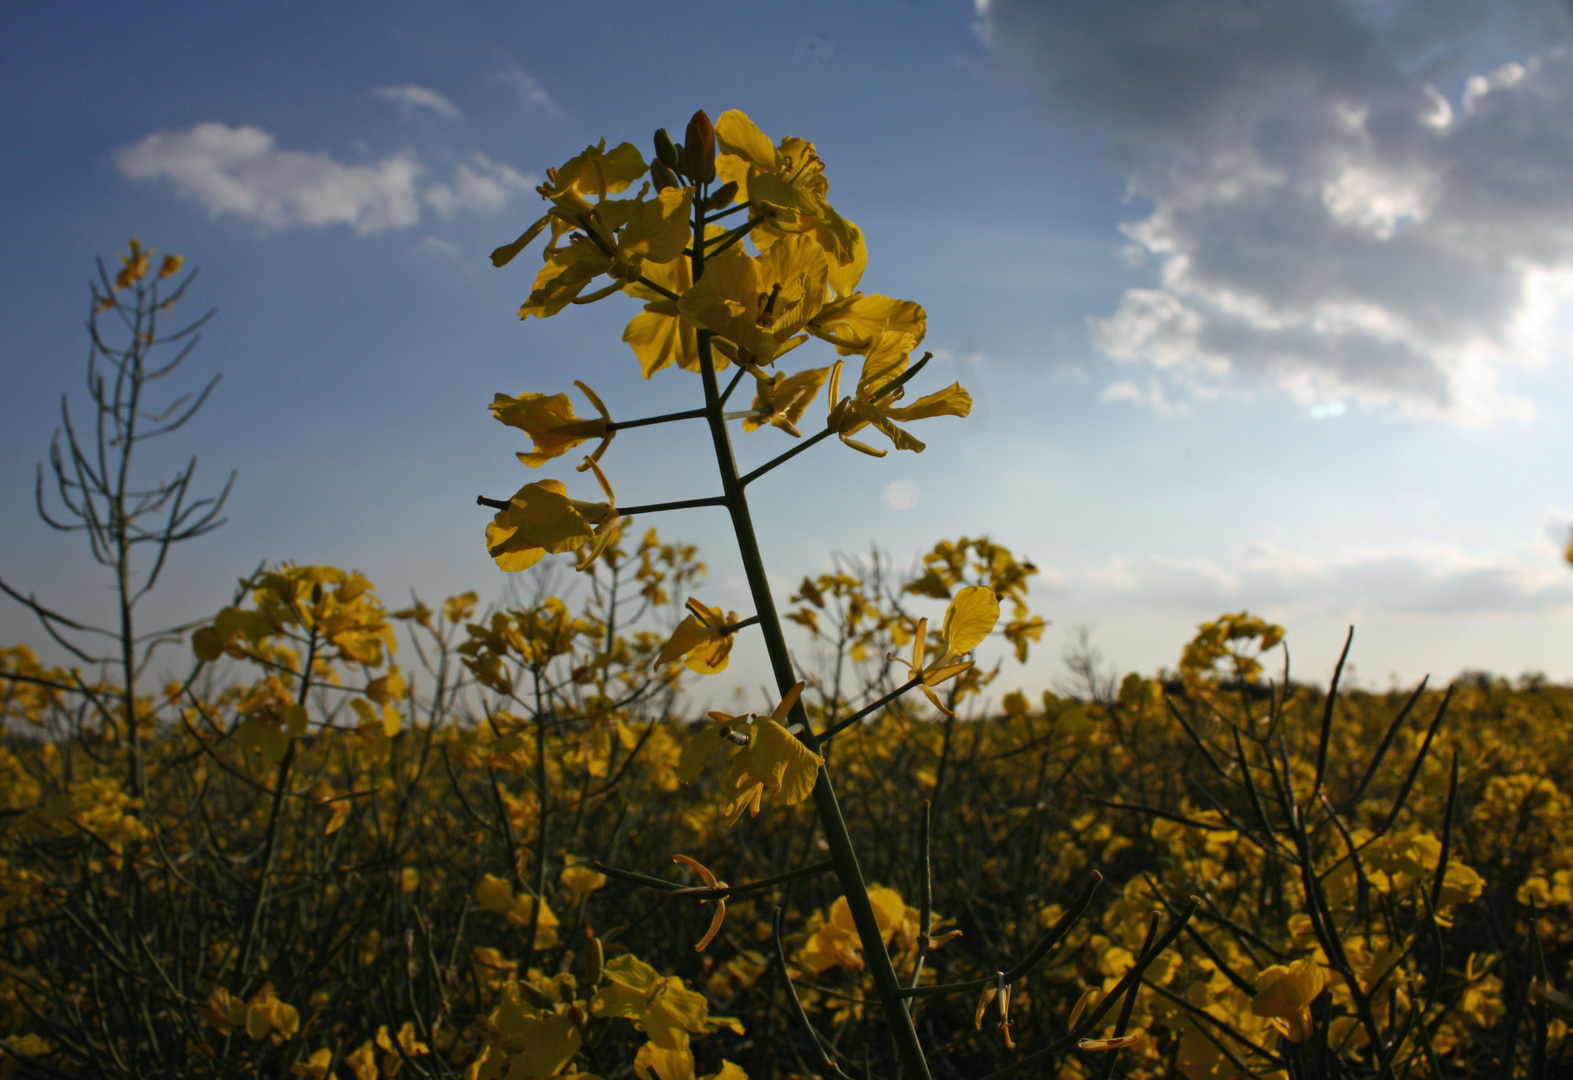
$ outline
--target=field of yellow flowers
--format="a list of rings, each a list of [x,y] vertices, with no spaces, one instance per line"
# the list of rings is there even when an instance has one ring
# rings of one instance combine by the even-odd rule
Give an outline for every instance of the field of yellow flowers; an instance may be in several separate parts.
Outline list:
[[[906,577],[877,555],[804,580],[779,611],[749,511],[748,484],[832,436],[853,453],[922,452],[907,424],[969,414],[971,397],[955,383],[906,402],[925,366],[926,312],[917,303],[858,291],[868,257],[861,232],[830,205],[823,161],[806,139],[770,140],[741,112],[697,113],[678,142],[658,130],[650,161],[631,144],[593,146],[546,174],[547,213],[491,257],[502,268],[545,235],[544,261],[519,315],[538,318],[620,295],[643,303],[623,334],[647,378],[665,370],[697,379],[696,409],[622,421],[582,382],[595,417],[577,417],[566,393],[497,394],[491,415],[533,441],[521,464],[539,469],[594,440],[577,470],[605,499],[577,499],[555,478],[491,499],[485,546],[503,571],[527,571],[553,554],[575,559],[575,587],[484,610],[473,593],[390,611],[363,574],[327,566],[264,566],[200,623],[149,633],[136,613],[174,546],[217,528],[225,496],[190,493],[195,462],[155,486],[129,482],[132,452],[200,408],[206,390],[159,411],[142,400],[185,357],[193,329],[162,326],[192,278],[135,242],[94,291],[89,381],[95,423],[67,427],[51,451],[59,527],[80,530],[116,584],[117,624],[99,634],[0,580],[80,664],[48,666],[22,644],[0,653],[0,1074],[21,1076],[737,1080],[777,1077],[1353,1078],[1570,1076],[1573,1009],[1573,688],[1479,678],[1385,694],[1294,680],[1280,628],[1241,611],[1202,625],[1170,673],[1109,679],[1084,655],[1078,693],[991,692],[1003,667],[1038,647],[1046,623],[1030,607],[1032,564],[985,537],[940,541]],[[721,494],[667,504],[619,505],[607,453],[619,428],[703,420]],[[663,538],[647,521],[698,505],[727,509],[754,610],[740,615],[708,604],[698,550]],[[684,684],[723,671],[741,634],[760,636],[775,685],[760,713],[692,715]],[[743,474],[733,453],[734,426],[797,436],[794,448]],[[788,374],[781,365],[812,337],[836,359]],[[747,378],[752,405],[726,409]],[[804,419],[824,390],[824,426]],[[184,671],[154,691],[153,671]]]
[[[39,665],[24,646],[3,653],[8,743],[1,753],[4,1070],[19,1076],[597,1076],[888,1075],[892,1056],[858,941],[807,806],[773,806],[728,828],[730,793],[717,770],[684,770],[684,751],[716,724],[676,712],[682,666],[643,625],[701,572],[692,549],[650,536],[608,545],[600,588],[575,610],[558,598],[482,616],[472,595],[388,612],[363,577],[325,567],[284,567],[255,577],[247,596],[196,631],[193,677],[137,700],[145,761],[145,791],[133,797],[126,726],[111,706],[118,689]],[[1027,1075],[1091,1076],[1118,1057],[1124,1076],[1366,1075],[1385,1057],[1396,1076],[1529,1076],[1566,1061],[1566,981],[1573,952],[1572,690],[1484,681],[1402,694],[1326,690],[1264,677],[1279,630],[1233,615],[1204,627],[1167,683],[1132,676],[1092,697],[1006,695],[1002,709],[893,705],[837,735],[829,749],[889,955],[912,996],[916,1027],[942,1075],[989,1076],[1057,1044]],[[887,659],[913,632],[902,598],[1021,572],[1009,553],[985,542],[937,546],[923,575],[904,583],[867,564],[802,583],[793,613],[825,648],[806,697],[813,718],[899,685]],[[1115,1049],[1081,1049],[1064,1038],[1131,968],[1158,923],[1197,896],[1194,916],[1084,1044],[1123,1040]]]

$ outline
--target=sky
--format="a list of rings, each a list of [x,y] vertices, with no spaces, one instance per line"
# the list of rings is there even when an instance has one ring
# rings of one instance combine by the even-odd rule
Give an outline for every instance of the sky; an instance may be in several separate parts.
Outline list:
[[[200,415],[146,458],[149,478],[197,453],[200,491],[238,474],[223,530],[179,549],[147,607],[148,624],[210,615],[256,565],[285,559],[363,569],[392,604],[470,589],[497,600],[508,586],[485,552],[476,494],[503,496],[543,474],[582,484],[567,466],[530,472],[513,457],[526,440],[487,415],[493,393],[560,392],[585,379],[620,419],[694,406],[698,378],[669,370],[646,382],[619,335],[636,302],[615,299],[520,323],[534,254],[495,270],[486,255],[538,216],[543,173],[602,137],[647,148],[657,126],[679,133],[693,110],[743,109],[769,135],[811,138],[826,162],[832,202],[863,229],[870,254],[863,289],[920,301],[928,311],[929,391],[959,380],[975,398],[971,417],[925,421],[926,452],[872,460],[827,441],[749,490],[779,603],[801,577],[876,545],[901,569],[942,538],[986,534],[1039,565],[1031,603],[1051,625],[1025,669],[1008,662],[998,688],[1050,686],[1079,627],[1117,673],[1171,668],[1200,621],[1244,608],[1285,625],[1297,677],[1325,679],[1352,624],[1354,678],[1374,688],[1478,670],[1573,679],[1573,571],[1562,558],[1573,516],[1573,11],[1561,0],[1131,0],[890,0],[779,5],[591,1],[557,4],[376,3],[160,6],[156,13],[66,2],[4,9],[0,109],[10,258],[1,261],[0,578],[83,620],[108,616],[111,583],[80,542],[36,521],[33,486],[67,397],[81,414],[89,279],[132,236],[201,268],[184,310],[219,309],[177,378],[180,392],[222,375]],[[624,505],[714,494],[702,426],[672,425],[620,434],[604,463]],[[647,516],[667,538],[697,541],[712,571],[700,599],[742,609],[748,598],[718,509]],[[769,429],[739,441],[744,467],[787,449],[789,436]],[[0,606],[0,641],[43,642],[27,613]],[[763,682],[758,642],[741,642],[731,680]]]

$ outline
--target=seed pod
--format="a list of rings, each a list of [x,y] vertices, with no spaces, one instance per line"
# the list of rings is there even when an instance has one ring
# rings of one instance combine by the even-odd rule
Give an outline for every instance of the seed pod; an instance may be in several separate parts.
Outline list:
[[[714,178],[715,136],[713,127],[707,114],[701,110],[696,112],[689,122],[685,136],[684,157],[684,172],[697,183],[707,183]]]
[[[657,191],[679,186],[679,183],[671,168],[659,159],[651,163],[650,174]]]
[[[604,949],[600,938],[591,938],[591,942],[585,958],[585,986],[594,987],[600,982],[602,969],[604,964]]]
[[[654,137],[655,150],[658,161],[669,169],[676,170],[679,166],[680,157],[679,150],[673,143],[666,129],[662,128],[656,131]]]
[[[731,204],[737,194],[739,187],[736,181],[729,181],[714,192],[706,202],[707,208],[714,210],[723,208]]]

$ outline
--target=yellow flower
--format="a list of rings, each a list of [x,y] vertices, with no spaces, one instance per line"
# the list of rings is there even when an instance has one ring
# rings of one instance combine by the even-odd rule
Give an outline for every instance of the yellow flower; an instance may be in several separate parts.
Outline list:
[[[416,1038],[414,1027],[412,1021],[405,1021],[401,1026],[396,1036],[391,1036],[385,1024],[379,1027],[376,1037],[376,1045],[385,1051],[383,1066],[384,1073],[389,1076],[393,1076],[407,1059],[431,1053],[429,1047]]]
[[[825,920],[804,944],[797,962],[808,970],[820,973],[836,965],[849,970],[860,970],[864,965],[861,949],[861,941],[846,898],[842,896],[833,903]],[[868,896],[883,941],[889,944],[909,912],[901,895],[894,890],[876,885],[867,889]]]
[[[716,937],[722,924],[726,908],[726,900],[724,896],[713,901],[716,906],[710,925],[703,937],[694,947],[696,952],[702,952]],[[685,864],[699,873],[705,884],[705,889],[727,889],[729,884],[717,879],[713,872],[687,855],[678,854],[673,856],[673,861]],[[674,890],[675,896],[689,890]]]
[[[770,718],[754,718],[747,745],[734,756],[732,786],[738,793],[725,810],[727,825],[735,824],[745,809],[757,816],[764,793],[779,797],[782,805],[793,805],[805,799],[813,789],[825,758],[812,752],[783,725],[806,684],[800,681],[784,696]]]
[[[737,201],[751,203],[749,214],[766,218],[754,231],[753,238],[758,248],[767,249],[780,238],[806,232],[841,265],[854,260],[862,237],[857,227],[836,213],[826,198],[829,184],[814,144],[800,138],[788,137],[774,146],[747,115],[736,109],[723,113],[714,124],[719,154],[714,165],[719,181],[738,183]]]
[[[639,361],[643,377],[650,378],[658,371],[674,364],[682,369],[696,372],[700,369],[695,325],[679,315],[678,302],[639,283],[632,283],[624,289],[630,296],[647,301],[643,311],[632,318],[625,329],[623,340],[630,345]],[[645,263],[645,278],[665,290],[680,297],[692,287],[692,266],[686,257],[663,264]],[[718,370],[726,368],[729,360],[723,355],[714,358]]]
[[[591,205],[576,188],[551,196],[558,208],[551,213],[575,222],[581,231],[571,233],[566,247],[547,249],[547,262],[535,279],[531,293],[520,310],[520,317],[550,317],[571,302],[588,303],[619,291],[643,276],[645,263],[668,263],[680,258],[688,240],[692,190],[668,188],[647,199],[644,192],[633,200],[605,200]],[[611,275],[612,282],[592,294],[581,295],[585,287],[601,274]]]
[[[563,886],[581,900],[603,887],[608,879],[604,874],[582,865],[566,865],[561,872],[560,879]]]
[[[131,238],[128,247],[128,254],[120,256],[123,266],[116,278],[115,285],[116,289],[126,288],[135,284],[148,274],[150,257],[154,252],[150,249],[143,249],[136,238]]]
[[[543,198],[552,199],[575,189],[583,196],[604,196],[624,190],[646,173],[646,165],[638,150],[630,143],[624,142],[608,153],[603,139],[595,146],[590,146],[560,167],[547,170],[547,183],[536,188]],[[512,260],[550,224],[553,228],[552,245],[564,233],[576,227],[574,222],[557,214],[558,207],[554,203],[554,209],[533,223],[515,240],[494,250],[490,257],[495,267],[502,267]]]
[[[733,361],[745,365],[767,365],[807,340],[804,330],[826,301],[829,266],[825,252],[810,236],[795,236],[776,244],[755,259],[735,245],[707,262],[703,277],[676,302],[680,316],[716,333],[716,349]]]
[[[294,1036],[299,1030],[299,1014],[295,1008],[277,999],[272,984],[267,984],[247,1003],[244,1025],[248,1035],[255,1041],[270,1039],[274,1044],[278,1044]]]
[[[333,1058],[333,1051],[328,1048],[322,1048],[313,1052],[305,1062],[298,1062],[291,1066],[291,1074],[297,1076],[308,1077],[312,1080],[325,1080],[330,1074],[330,1070]]]
[[[1256,994],[1251,1003],[1251,1010],[1256,1016],[1272,1018],[1281,1032],[1290,1042],[1299,1043],[1312,1034],[1313,1024],[1309,1006],[1322,990],[1325,983],[1325,974],[1313,957],[1307,957],[1291,966],[1273,965],[1264,970],[1256,979]]]
[[[576,380],[574,385],[581,390],[600,414],[598,418],[582,419],[574,414],[571,402],[566,394],[550,395],[527,393],[514,398],[498,393],[489,407],[496,420],[526,432],[534,442],[534,452],[516,454],[520,461],[532,468],[540,467],[547,461],[562,455],[588,439],[602,440],[590,458],[598,462],[616,432],[608,429],[612,422],[604,403],[585,383]],[[588,466],[580,465],[579,470],[584,471]]]
[[[631,954],[623,954],[606,962],[602,969],[603,982],[591,1001],[590,1013],[596,1017],[629,1018],[659,1048],[681,1054],[689,1051],[690,1037],[712,1030],[705,997],[685,987],[677,976],[663,976]]]
[[[233,1029],[244,1026],[246,1022],[246,1005],[242,1000],[235,998],[225,987],[218,987],[212,993],[202,1009],[203,1018],[223,1035],[228,1036]]]
[[[840,397],[840,377],[844,361],[837,361],[830,375],[828,427],[836,433],[846,445],[872,456],[883,457],[887,451],[874,448],[850,437],[871,424],[888,437],[896,448],[921,452],[926,445],[895,423],[942,415],[968,416],[972,404],[970,396],[958,383],[919,399],[910,406],[901,407],[894,405],[904,394],[904,386],[885,392],[907,370],[910,353],[917,343],[912,334],[888,330],[881,333],[877,342],[865,357],[857,388],[851,396]]]
[[[828,378],[830,371],[828,367],[801,371],[790,376],[778,371],[770,379],[756,378],[756,394],[752,407],[752,414],[743,420],[743,429],[750,432],[768,424],[776,427],[795,437],[802,436],[796,425]]]
[[[921,680],[919,685],[932,704],[948,715],[955,715],[939,699],[932,689],[973,666],[974,660],[963,661],[958,658],[971,651],[991,632],[999,617],[998,599],[989,587],[974,585],[959,590],[946,611],[939,651],[926,665],[928,643],[926,618],[919,620],[914,634],[912,660],[903,660],[892,655],[886,658],[908,664],[912,678]]]
[[[702,770],[708,757],[724,745],[743,744],[733,755],[731,786],[738,793],[724,810],[728,826],[734,824],[746,809],[757,815],[765,793],[780,797],[781,805],[794,805],[811,794],[824,758],[812,752],[783,725],[806,684],[799,682],[783,697],[770,718],[749,716],[745,719],[714,711],[709,714],[718,726],[705,728],[682,749],[677,771],[680,782],[692,782]]]
[[[981,1030],[987,1008],[991,1001],[997,1001],[999,1018],[997,1026],[1003,1035],[1007,1049],[1014,1050],[1015,1046],[1009,1029],[1014,1025],[1009,1014],[1012,984],[1005,982],[1003,972],[998,972],[995,985],[986,987],[981,995],[975,1010],[975,1029]]]
[[[488,550],[499,567],[506,571],[519,571],[535,565],[548,553],[564,553],[589,545],[574,569],[582,571],[592,564],[613,536],[620,521],[615,505],[615,496],[604,474],[593,460],[587,457],[585,463],[596,476],[607,498],[606,503],[591,503],[569,498],[565,487],[560,481],[548,480],[526,485],[514,494],[507,509],[498,512],[486,532]]]
[[[807,332],[835,346],[841,355],[866,353],[877,344],[883,332],[909,333],[917,344],[922,341],[926,333],[926,312],[918,303],[879,295],[848,291],[845,295],[826,303],[805,328]],[[831,285],[835,288],[833,269]]]
[[[527,981],[511,979],[503,984],[498,1005],[477,1025],[489,1038],[478,1075],[496,1077],[507,1075],[536,1079],[556,1075],[577,1053],[581,1044],[583,1016],[572,1003],[555,1003]],[[366,1080],[378,1075],[373,1071]]]
[[[690,613],[678,626],[657,658],[657,665],[663,665],[685,656],[685,666],[699,674],[716,674],[726,669],[736,632],[722,634],[721,630],[738,622],[738,613],[710,608],[691,597],[686,605]]]
[[[512,885],[506,880],[486,873],[475,888],[473,895],[476,905],[482,909],[502,916],[515,925],[528,926],[535,916],[536,899],[527,893],[515,894]],[[558,942],[557,931],[560,921],[543,900],[536,923],[535,948],[551,948]]]

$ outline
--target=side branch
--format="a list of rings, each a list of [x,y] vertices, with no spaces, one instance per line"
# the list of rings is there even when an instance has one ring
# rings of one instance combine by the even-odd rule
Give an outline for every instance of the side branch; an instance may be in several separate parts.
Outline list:
[[[826,428],[805,439],[796,446],[741,477],[739,481],[740,486],[746,487],[754,480],[780,466],[836,432],[828,425]],[[922,370],[932,357],[932,353],[926,355],[875,394],[873,399],[876,403],[892,394]]]
[[[807,438],[796,446],[754,470],[742,476],[739,480],[739,485],[745,487],[754,480],[788,461],[834,433],[828,426],[823,430]]]
[[[820,741],[827,740],[846,728],[893,701],[921,684],[922,680],[915,677],[874,702],[828,728],[818,736]]]
[[[680,896],[686,899],[717,900],[764,890],[792,881],[834,871],[834,865],[829,859],[778,875],[741,885],[724,887],[687,887],[680,883],[610,866],[597,861],[591,862],[595,869],[610,876],[656,890],[663,896]]]
[[[619,514],[626,517],[641,513],[650,513],[663,511],[726,505],[726,499],[722,496],[710,497],[618,508]],[[500,510],[508,510],[510,501],[489,498],[484,496],[477,496],[476,501],[477,505]]]
[[[703,408],[684,411],[627,421],[613,421],[606,424],[606,431],[610,433],[620,430],[690,419],[703,419],[707,414]]]
[[[1029,973],[1068,932],[1089,906],[1099,885],[1103,879],[1102,874],[1095,871],[1073,904],[1018,963],[1003,973],[1004,982],[1011,983]],[[964,992],[996,984],[999,975],[956,983],[910,987],[903,990],[902,995],[908,997],[922,997]]]
[[[986,1076],[982,1080],[998,1080],[1049,1060],[1056,1054],[1074,1045],[1101,1025],[1103,1018],[1142,977],[1147,967],[1172,944],[1185,927],[1198,908],[1200,901],[1193,896],[1190,903],[1150,948],[1143,951],[1131,968],[1108,993],[1104,994],[1098,1005],[1089,1010],[1075,1029],[1046,1047]]]

